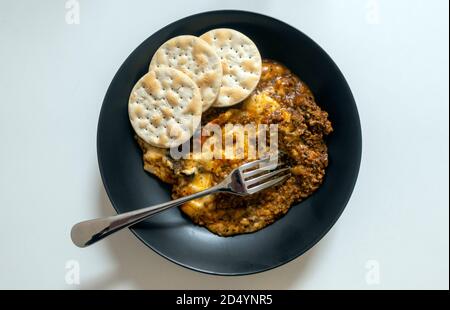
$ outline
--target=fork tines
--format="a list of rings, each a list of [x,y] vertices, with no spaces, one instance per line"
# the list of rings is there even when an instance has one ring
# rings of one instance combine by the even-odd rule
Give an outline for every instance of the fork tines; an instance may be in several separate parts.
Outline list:
[[[271,159],[270,157],[264,157],[264,158],[242,165],[240,169],[247,191],[250,194],[255,193],[262,190],[278,184],[284,181],[290,177],[290,168],[283,163],[278,163],[278,158]]]

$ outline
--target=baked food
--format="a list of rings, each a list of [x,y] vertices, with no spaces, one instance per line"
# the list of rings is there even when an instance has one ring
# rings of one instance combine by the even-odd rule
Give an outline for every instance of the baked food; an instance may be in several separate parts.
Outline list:
[[[200,123],[202,110],[202,104],[200,90],[194,81],[182,72],[172,68],[166,67],[155,69],[144,75],[135,85],[130,95],[128,106],[129,117],[133,128],[138,136],[151,145],[162,148],[168,148],[175,147],[190,139]]]
[[[200,38],[190,35],[183,35],[172,38],[159,47],[153,56],[149,67],[150,71],[160,67],[167,66],[181,71],[190,77],[199,87],[202,98],[202,110],[205,111],[211,106],[218,96],[222,80],[222,68],[220,59],[214,48]]]
[[[212,106],[219,107],[227,107],[239,103],[248,97],[256,87],[261,76],[262,60],[258,49],[251,39],[239,32],[232,29],[223,28],[219,29],[213,29],[199,37],[214,47],[221,60],[223,73],[222,82],[219,94]]]

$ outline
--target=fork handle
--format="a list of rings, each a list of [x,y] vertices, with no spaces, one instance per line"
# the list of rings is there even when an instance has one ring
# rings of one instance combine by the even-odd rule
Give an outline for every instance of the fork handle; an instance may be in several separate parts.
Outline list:
[[[219,184],[210,188],[200,192],[174,200],[145,208],[108,217],[84,221],[76,224],[72,227],[71,234],[71,239],[75,245],[82,248],[91,245],[120,230],[135,224],[153,215],[173,207],[178,206],[187,202],[225,189],[222,184]]]

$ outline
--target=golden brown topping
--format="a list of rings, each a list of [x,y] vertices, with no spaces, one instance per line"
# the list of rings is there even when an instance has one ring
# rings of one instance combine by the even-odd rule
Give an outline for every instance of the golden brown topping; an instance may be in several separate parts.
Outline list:
[[[161,84],[156,77],[155,73],[154,72],[144,76],[142,83],[143,86],[149,94],[154,95],[156,95],[161,88]]]
[[[180,102],[179,103],[179,99],[176,93],[172,91],[168,91],[166,95],[167,100],[169,104],[173,107],[178,106]]]

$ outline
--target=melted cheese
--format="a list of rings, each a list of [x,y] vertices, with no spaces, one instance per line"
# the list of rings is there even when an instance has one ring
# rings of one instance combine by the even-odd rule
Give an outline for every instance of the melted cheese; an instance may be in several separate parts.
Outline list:
[[[214,185],[213,181],[213,177],[211,173],[199,173],[199,172],[194,175],[193,180],[189,184],[187,189],[191,194],[199,192],[208,189]],[[201,198],[193,200],[183,205],[189,208],[189,207],[196,208],[202,208],[206,204],[212,201],[213,197],[211,196],[206,196]]]
[[[256,116],[262,116],[276,111],[280,109],[280,104],[275,100],[266,94],[264,93],[261,93],[250,96],[243,104],[243,109]]]

